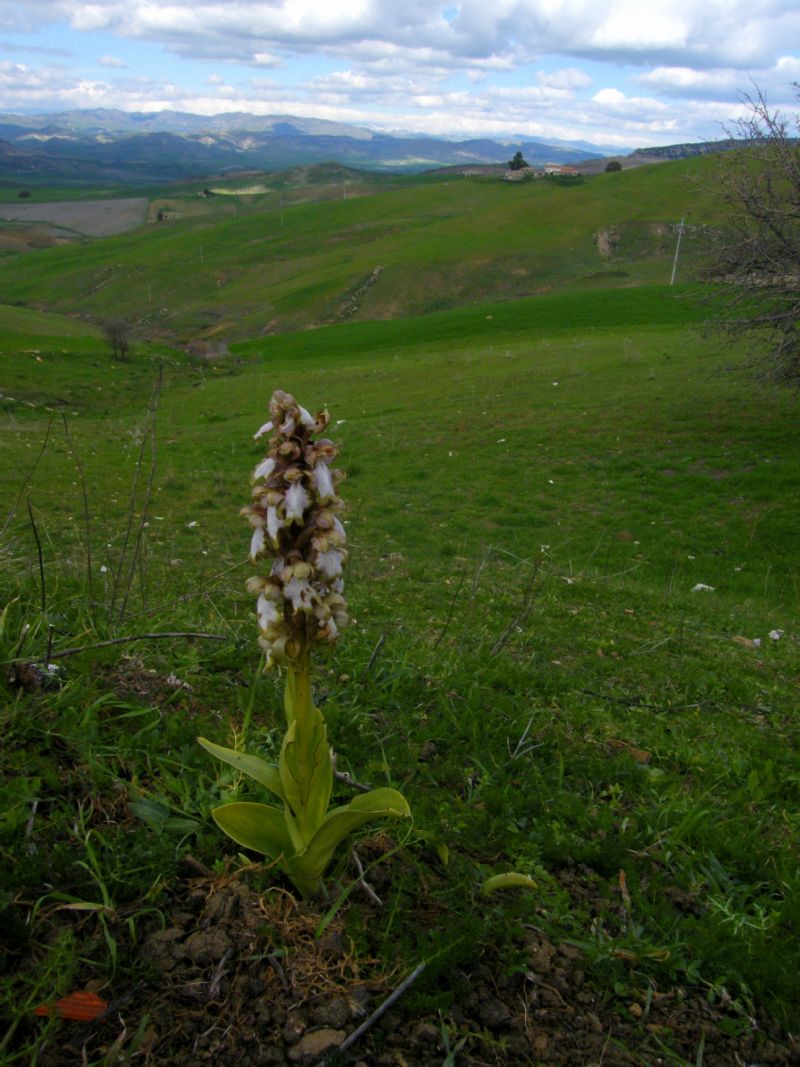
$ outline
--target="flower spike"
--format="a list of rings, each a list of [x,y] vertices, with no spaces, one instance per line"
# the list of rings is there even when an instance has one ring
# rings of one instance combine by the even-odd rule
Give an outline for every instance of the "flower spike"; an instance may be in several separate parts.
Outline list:
[[[260,632],[259,643],[268,654],[268,665],[288,662],[305,653],[314,642],[333,643],[347,620],[342,574],[347,558],[345,529],[338,516],[344,506],[335,489],[345,475],[329,466],[339,453],[331,440],[315,436],[324,433],[330,420],[326,410],[312,416],[290,394],[277,390],[269,402],[270,419],[253,435],[257,439],[271,432],[266,457],[253,469],[252,503],[241,510],[253,529],[249,555],[254,562],[269,561],[268,576],[249,579],[248,590],[258,596],[256,611]]]

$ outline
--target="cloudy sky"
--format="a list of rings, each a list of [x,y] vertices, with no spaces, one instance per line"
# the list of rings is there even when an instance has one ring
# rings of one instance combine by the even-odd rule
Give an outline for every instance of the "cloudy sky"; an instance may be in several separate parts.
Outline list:
[[[0,112],[24,112],[103,107],[145,111],[172,109],[207,114],[229,111],[310,116],[366,125],[376,129],[465,137],[479,135],[566,139],[629,147],[718,138],[741,110],[740,95],[761,87],[771,104],[788,112],[798,103],[791,83],[800,81],[800,5],[797,0],[433,0],[73,0],[0,0]]]

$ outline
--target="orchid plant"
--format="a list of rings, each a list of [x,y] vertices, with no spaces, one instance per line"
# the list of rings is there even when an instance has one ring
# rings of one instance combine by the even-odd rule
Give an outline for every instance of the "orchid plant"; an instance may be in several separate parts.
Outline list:
[[[217,825],[236,842],[275,861],[304,896],[313,897],[322,891],[322,876],[337,846],[357,827],[380,816],[411,817],[405,797],[392,788],[379,788],[358,796],[348,804],[328,810],[333,784],[333,763],[323,716],[312,700],[311,656],[314,646],[334,644],[347,620],[342,572],[347,560],[346,533],[339,516],[344,506],[336,491],[345,474],[330,467],[339,450],[323,434],[330,420],[326,410],[312,416],[287,393],[276,390],[269,405],[271,419],[254,434],[256,440],[270,434],[267,456],[254,468],[251,503],[241,510],[252,528],[250,558],[263,572],[247,580],[248,591],[257,597],[258,642],[266,654],[268,668],[276,665],[286,669],[284,708],[287,724],[277,767],[251,755],[199,738],[200,744],[214,756],[254,779],[276,797],[281,805],[234,801],[212,810]]]

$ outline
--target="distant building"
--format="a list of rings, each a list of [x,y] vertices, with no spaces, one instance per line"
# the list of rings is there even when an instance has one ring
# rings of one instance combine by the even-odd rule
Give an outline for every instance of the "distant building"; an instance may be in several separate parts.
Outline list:
[[[578,170],[574,167],[570,165],[547,163],[544,167],[544,173],[547,175],[574,176],[579,176]]]

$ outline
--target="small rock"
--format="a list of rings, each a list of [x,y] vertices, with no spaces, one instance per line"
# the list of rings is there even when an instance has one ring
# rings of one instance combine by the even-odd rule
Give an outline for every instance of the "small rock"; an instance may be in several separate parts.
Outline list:
[[[353,1018],[361,1018],[366,1015],[371,998],[370,992],[366,986],[362,985],[358,985],[352,988],[348,1001],[349,1012]]]
[[[283,1036],[285,1041],[289,1044],[294,1044],[299,1042],[306,1029],[306,1023],[296,1015],[290,1015],[285,1022],[283,1029]]]
[[[288,1058],[293,1062],[298,1062],[307,1057],[317,1057],[332,1048],[337,1047],[345,1040],[345,1031],[328,1028],[323,1028],[306,1033],[289,1051]]]
[[[414,1029],[412,1036],[414,1042],[421,1045],[437,1045],[439,1041],[440,1036],[438,1028],[431,1023],[427,1022],[420,1022]]]
[[[437,753],[437,745],[432,741],[426,741],[421,745],[418,757],[418,762],[431,762],[435,757]]]
[[[534,1036],[531,1043],[534,1053],[539,1055],[543,1054],[547,1051],[549,1044],[549,1038],[547,1034],[542,1033]]]
[[[348,1020],[350,1015],[349,1007],[346,999],[342,997],[335,997],[315,1005],[312,1011],[312,1017],[315,1024],[319,1026],[327,1026],[336,1029],[344,1027]]]
[[[346,946],[344,935],[338,931],[332,931],[325,936],[320,943],[320,950],[326,956],[332,959],[340,959],[345,953]]]
[[[194,963],[210,963],[219,961],[231,946],[231,941],[225,931],[219,928],[212,927],[206,930],[199,930],[190,935],[185,944],[185,953]]]
[[[491,999],[482,1003],[479,1010],[479,1016],[482,1023],[491,1029],[499,1029],[506,1025],[510,1017],[510,1010],[503,1002],[496,999]]]

